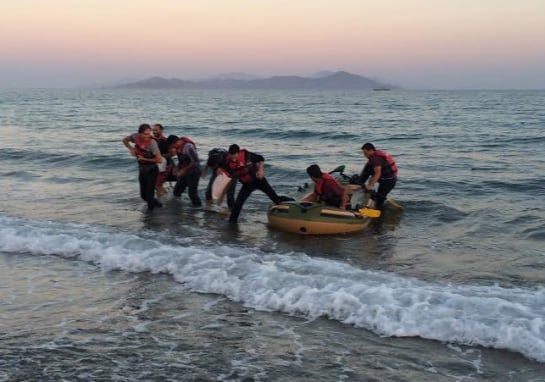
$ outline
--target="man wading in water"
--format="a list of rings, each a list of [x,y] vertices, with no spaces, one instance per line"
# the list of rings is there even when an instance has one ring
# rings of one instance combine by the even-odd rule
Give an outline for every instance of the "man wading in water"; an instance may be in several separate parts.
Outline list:
[[[159,172],[158,165],[161,161],[162,156],[157,143],[152,137],[151,128],[149,124],[143,124],[139,126],[138,132],[130,135],[123,138],[122,142],[129,150],[132,156],[137,158],[139,169],[139,175],[140,195],[143,200],[147,202],[148,208],[150,211],[157,207],[162,207],[162,205],[155,197],[155,190],[157,177]],[[134,146],[129,143],[134,143]]]

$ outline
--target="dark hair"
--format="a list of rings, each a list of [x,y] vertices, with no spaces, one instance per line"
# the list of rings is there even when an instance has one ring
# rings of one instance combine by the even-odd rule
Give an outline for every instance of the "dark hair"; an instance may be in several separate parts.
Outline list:
[[[318,178],[322,177],[322,173],[323,174],[320,168],[317,164],[313,164],[306,168],[306,170],[308,175],[314,177]]]
[[[164,129],[162,125],[163,124],[156,123],[155,125],[154,123],[154,127],[158,127],[162,132]]]
[[[228,150],[229,154],[235,154],[239,152],[240,151],[240,147],[236,144],[232,144],[229,148]]]
[[[207,166],[212,168],[216,168],[219,164],[221,158],[217,155],[212,155],[214,156],[209,157],[207,161]]]
[[[208,156],[207,165],[208,167],[215,168],[219,166],[224,158],[227,152],[223,149],[219,148],[214,148],[208,152]]]
[[[175,143],[179,140],[178,136],[174,135],[169,135],[166,140],[167,146],[171,146],[170,145]]]
[[[371,143],[366,143],[360,148],[363,150],[371,150],[375,151],[376,150],[373,144]]]
[[[142,134],[145,130],[150,129],[151,129],[150,125],[146,123],[144,123],[139,126],[138,133]]]

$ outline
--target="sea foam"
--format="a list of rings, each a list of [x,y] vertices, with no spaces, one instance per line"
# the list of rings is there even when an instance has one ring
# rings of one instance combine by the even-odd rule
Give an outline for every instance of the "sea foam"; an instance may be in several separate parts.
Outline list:
[[[457,344],[476,345],[514,351],[541,362],[545,361],[545,288],[504,288],[499,286],[459,285],[432,283],[387,272],[364,270],[339,261],[315,258],[303,253],[264,253],[259,250],[233,246],[205,245],[188,241],[179,245],[167,244],[143,233],[120,233],[104,227],[0,217],[0,251],[10,254],[54,255],[90,262],[107,271],[166,273],[192,291],[219,294],[258,310],[282,312],[311,319],[325,317],[372,331],[380,336],[417,337]]]

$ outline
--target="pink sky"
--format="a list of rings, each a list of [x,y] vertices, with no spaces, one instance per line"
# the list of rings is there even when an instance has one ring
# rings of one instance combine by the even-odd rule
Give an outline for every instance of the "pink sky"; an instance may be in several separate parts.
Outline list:
[[[187,79],[200,78],[228,72],[242,72],[257,75],[287,74],[308,75],[324,70],[344,70],[410,88],[545,88],[545,0],[199,0],[1,0],[0,5],[0,87],[61,87],[110,82],[126,78],[141,79],[157,75]]]

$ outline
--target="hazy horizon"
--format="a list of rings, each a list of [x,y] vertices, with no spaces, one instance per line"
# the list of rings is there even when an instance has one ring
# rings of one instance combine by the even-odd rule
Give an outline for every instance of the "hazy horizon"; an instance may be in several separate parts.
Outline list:
[[[207,78],[225,73],[239,72],[261,77],[276,75],[308,76],[321,71],[344,71],[408,89],[545,89],[545,50],[542,46],[545,39],[545,0],[450,1],[438,0],[296,0],[208,0],[204,1],[148,0],[83,0],[76,2],[69,0],[21,0],[0,2],[0,88],[64,88],[114,84],[125,79],[141,80],[156,76],[191,80]]]

